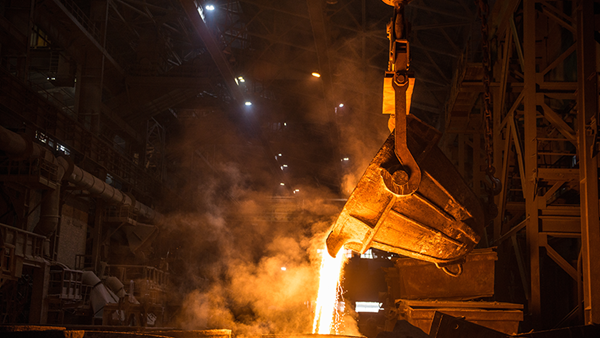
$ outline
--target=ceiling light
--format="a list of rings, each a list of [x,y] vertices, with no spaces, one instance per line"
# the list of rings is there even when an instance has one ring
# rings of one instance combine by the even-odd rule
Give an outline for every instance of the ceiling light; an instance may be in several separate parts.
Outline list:
[[[283,155],[280,153],[277,155],[281,157]]]
[[[287,270],[286,267],[281,267],[282,272],[283,271],[286,271]]]
[[[238,77],[239,82],[244,83],[245,81],[245,79],[244,78],[240,76],[241,77]]]
[[[210,5],[207,5],[205,6],[206,10],[211,11],[213,11],[215,9],[214,5],[208,4]]]
[[[317,72],[313,72],[312,75],[313,77],[317,77],[317,78],[321,77],[321,74]]]
[[[344,105],[345,104],[341,103],[339,105],[340,109],[342,107],[344,107]]]
[[[249,101],[246,101],[245,104],[246,106],[250,106],[253,104]]]
[[[282,183],[279,184],[282,186],[286,185],[282,182]]]

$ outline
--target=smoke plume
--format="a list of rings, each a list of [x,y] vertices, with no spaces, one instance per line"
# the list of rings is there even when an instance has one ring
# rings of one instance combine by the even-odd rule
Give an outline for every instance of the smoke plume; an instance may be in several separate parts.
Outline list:
[[[312,302],[316,297],[320,257],[317,249],[323,249],[326,233],[340,210],[340,203],[327,194],[307,187],[302,187],[305,199],[273,198],[272,193],[247,189],[244,175],[232,164],[222,164],[217,166],[221,179],[203,187],[198,193],[202,198],[202,210],[198,212],[171,216],[173,228],[169,233],[164,235],[165,241],[178,243],[171,253],[171,273],[179,290],[181,309],[172,324],[187,329],[208,329],[225,328],[232,329],[239,336],[254,336],[262,334],[295,333],[310,333],[312,326]],[[228,196],[221,199],[215,196]]]

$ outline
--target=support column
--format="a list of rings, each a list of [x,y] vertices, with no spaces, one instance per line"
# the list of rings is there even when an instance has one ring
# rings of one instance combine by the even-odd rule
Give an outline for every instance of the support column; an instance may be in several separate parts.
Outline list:
[[[102,252],[103,238],[103,217],[105,209],[105,202],[98,198],[96,201],[96,206],[94,218],[94,228],[92,234],[92,256],[91,261],[92,267],[94,272],[98,273],[100,269],[100,265]]]
[[[50,274],[49,275],[50,267],[49,263],[45,262],[38,267],[37,266],[34,270],[32,291],[29,316],[29,324],[47,324],[47,314],[49,305],[48,302],[48,293]]]
[[[577,25],[578,97],[577,128],[580,186],[581,237],[582,249],[584,316],[586,324],[600,324],[600,231],[598,195],[598,158],[594,149],[597,136],[597,108],[598,93],[596,63],[596,43],[594,39],[594,29],[584,27],[594,27],[594,0],[583,0],[578,2]]]
[[[537,182],[537,154],[536,91],[536,59],[535,55],[536,49],[536,12],[534,0],[523,0],[523,7],[523,45],[528,47],[524,49],[524,157],[524,181],[526,185],[523,189],[526,203],[526,214],[528,218],[526,227],[527,239],[527,244],[530,260],[530,277],[531,295],[528,310],[532,315],[534,327],[539,323],[541,313],[540,270],[539,229],[539,218],[536,198]]]
[[[496,87],[492,88],[493,108],[493,164],[496,171],[495,176],[499,178],[502,177],[503,161],[503,148],[504,142],[502,138],[502,128],[500,128],[502,112],[501,107],[501,99],[500,88]],[[493,219],[493,236],[490,242],[499,240],[501,235],[502,218],[502,210],[499,210],[499,215]],[[494,202],[496,206],[500,206],[500,196],[505,197],[502,194],[494,196]],[[501,182],[501,184],[505,185],[506,181]]]
[[[476,196],[481,196],[481,183],[483,180],[483,173],[481,170],[482,162],[482,158],[481,135],[478,133],[473,133],[472,136],[473,137],[472,144],[472,161],[473,185],[472,189]],[[484,159],[486,155],[484,151],[483,157]]]
[[[93,48],[87,48],[85,55],[85,63],[78,68],[77,77],[77,94],[76,110],[79,116],[79,121],[83,123],[93,134],[98,135],[100,128],[100,119],[102,100],[103,79],[104,71],[104,55]],[[105,32],[107,13],[107,1],[92,1],[90,13],[90,19],[99,24],[102,28],[102,32]]]
[[[461,176],[465,178],[465,164],[466,160],[465,147],[465,142],[466,136],[463,132],[458,135],[458,170]]]

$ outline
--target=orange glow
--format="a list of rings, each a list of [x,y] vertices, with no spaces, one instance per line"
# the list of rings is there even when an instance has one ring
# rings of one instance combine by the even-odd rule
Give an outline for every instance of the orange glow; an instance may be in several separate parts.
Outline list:
[[[334,322],[334,317],[339,320],[340,316],[337,307],[337,300],[341,290],[339,283],[342,269],[347,260],[346,256],[341,249],[334,259],[329,255],[325,247],[322,251],[322,259],[319,277],[320,278],[318,295],[316,303],[313,325],[313,334],[337,334],[335,328],[339,326],[339,323]]]
[[[313,72],[312,75],[313,76],[318,78],[321,77],[320,73],[316,72]]]

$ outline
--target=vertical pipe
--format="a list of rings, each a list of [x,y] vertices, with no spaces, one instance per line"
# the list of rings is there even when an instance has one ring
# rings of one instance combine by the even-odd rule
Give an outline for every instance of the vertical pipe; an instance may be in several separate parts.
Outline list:
[[[60,198],[61,186],[60,182],[62,181],[65,171],[63,167],[59,165],[57,159],[47,150],[44,155],[44,160],[51,162],[57,166],[56,188],[52,190],[45,190],[42,195],[42,201],[40,211],[40,219],[33,232],[44,236],[48,236],[56,230],[60,221]]]

